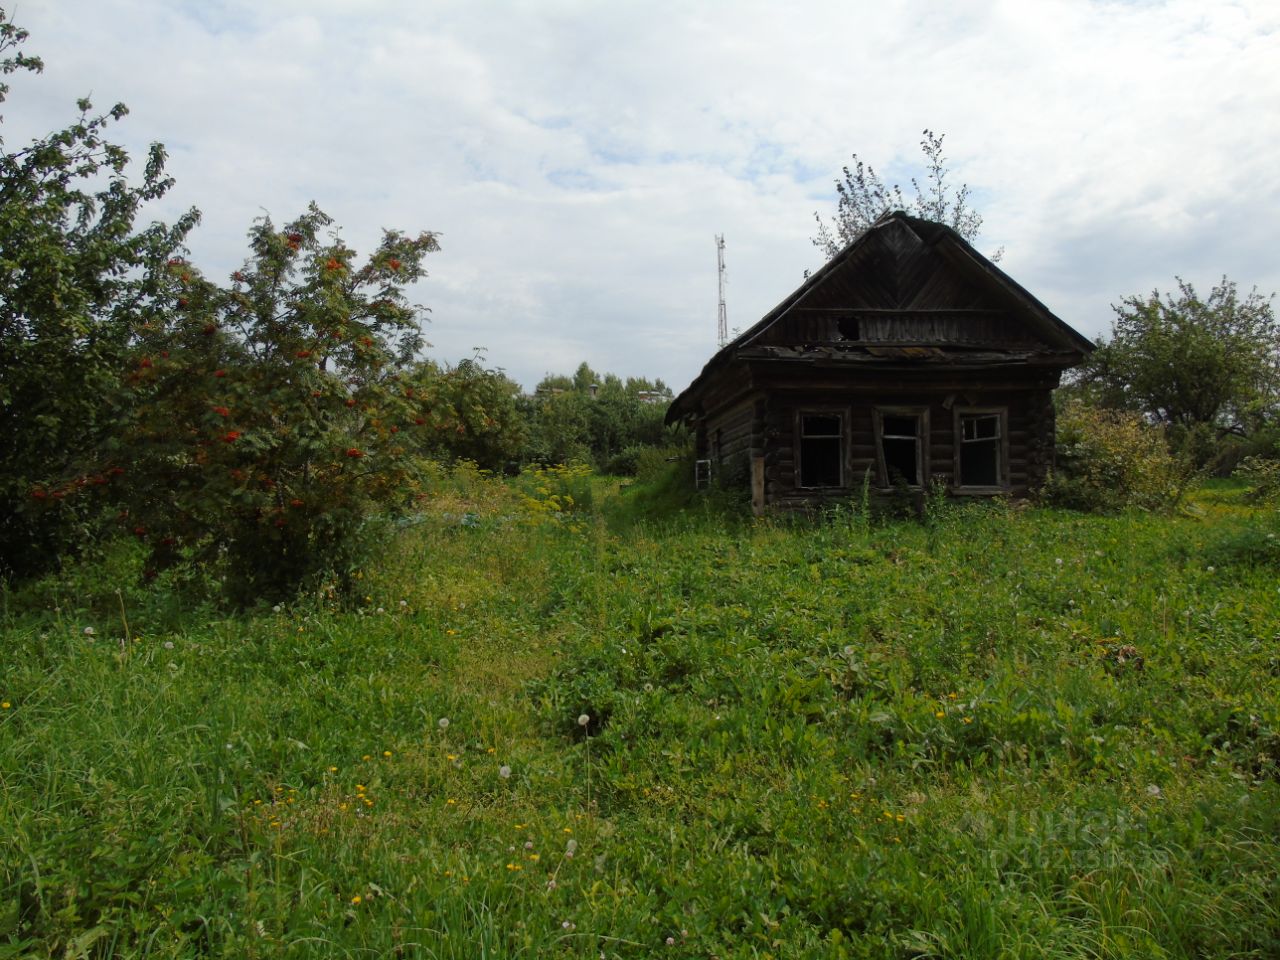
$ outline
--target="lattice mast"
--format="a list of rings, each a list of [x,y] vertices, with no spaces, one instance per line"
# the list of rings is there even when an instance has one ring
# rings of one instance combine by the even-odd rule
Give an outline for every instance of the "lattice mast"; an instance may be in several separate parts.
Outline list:
[[[727,310],[725,297],[726,273],[724,252],[725,244],[723,235],[715,235],[716,240],[718,271],[718,343],[720,347],[725,346],[728,341]]]

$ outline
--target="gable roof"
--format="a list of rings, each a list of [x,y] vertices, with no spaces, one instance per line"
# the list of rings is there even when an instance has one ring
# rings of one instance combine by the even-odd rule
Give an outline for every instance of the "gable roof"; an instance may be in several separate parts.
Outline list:
[[[1034,353],[1064,356],[1063,366],[1070,366],[1094,346],[948,226],[894,211],[882,215],[870,228],[847,245],[760,320],[714,354],[694,381],[673,401],[666,420],[671,423],[692,412],[692,401],[716,372],[744,352],[754,354],[766,344],[776,344],[768,352],[775,356],[790,352],[777,340],[787,320],[808,312],[839,312],[903,316],[913,311],[927,312],[944,302],[951,306],[978,306],[1010,317],[1033,350],[1019,350],[1024,357]],[[910,359],[910,349],[885,346],[861,350],[862,359]],[[831,358],[848,351],[826,349],[822,351]]]

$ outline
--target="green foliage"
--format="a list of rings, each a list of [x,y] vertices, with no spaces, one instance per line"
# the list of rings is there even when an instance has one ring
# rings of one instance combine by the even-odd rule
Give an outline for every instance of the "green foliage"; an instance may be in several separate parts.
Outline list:
[[[1235,475],[1244,481],[1248,486],[1247,496],[1252,502],[1275,505],[1280,503],[1280,460],[1257,457],[1248,457],[1236,469]]]
[[[1111,511],[1132,507],[1148,510],[1170,510],[1179,503],[1192,473],[1189,463],[1171,454],[1161,429],[1146,422],[1139,413],[1094,408],[1078,400],[1070,400],[1059,411],[1057,421],[1057,465],[1045,491],[1052,502],[1082,510]]]
[[[1076,376],[1087,397],[1101,406],[1138,412],[1191,434],[1193,449],[1199,446],[1202,464],[1213,451],[1194,431],[1234,432],[1247,435],[1275,417],[1280,396],[1280,334],[1270,300],[1254,290],[1242,298],[1235,283],[1224,278],[1203,299],[1190,283],[1177,278],[1177,293],[1162,296],[1157,289],[1146,299],[1131,295],[1113,307],[1117,315],[1110,340],[1100,343]]]
[[[530,424],[527,460],[541,463],[565,463],[577,460],[590,463],[607,472],[629,475],[634,471],[634,459],[641,448],[665,445],[671,441],[663,420],[672,392],[661,382],[629,377],[625,382],[614,374],[599,375],[583,362],[573,376],[546,376],[538,386],[527,408]]]
[[[5,666],[0,682],[0,946],[16,956],[512,956],[927,957],[1268,957],[1279,941],[1280,675],[1272,636],[1280,619],[1274,560],[1227,559],[1230,545],[1275,524],[1271,512],[1201,497],[1197,516],[1088,516],[1045,509],[965,506],[934,509],[929,523],[749,522],[729,524],[700,510],[613,536],[586,511],[579,522],[521,510],[528,480],[501,482],[465,466],[432,478],[440,492],[362,574],[356,610],[308,599],[277,611],[213,619],[201,610],[175,619],[156,593],[109,581],[131,576],[139,551],[4,597]]]
[[[81,465],[84,459],[101,455],[121,413],[113,404],[124,358],[141,318],[159,298],[165,264],[198,217],[189,211],[172,228],[158,222],[136,231],[134,221],[143,205],[164,196],[172,182],[164,174],[165,152],[159,144],[151,146],[140,185],[131,186],[126,178],[127,152],[106,139],[106,128],[128,112],[121,103],[98,115],[87,100],[79,101],[80,116],[69,125],[16,150],[0,141],[0,404],[0,577],[25,577],[46,569],[90,542],[97,531],[104,498],[81,495],[88,486],[100,493],[118,474],[86,472]],[[28,35],[0,10],[0,72],[39,71],[43,63],[20,50]],[[0,84],[0,102],[9,88]]]
[[[836,211],[829,224],[817,213],[813,214],[820,230],[811,242],[829,259],[864,233],[884,214],[896,210],[909,210],[915,216],[949,226],[968,242],[976,242],[984,218],[968,206],[970,190],[966,183],[955,189],[948,182],[949,173],[942,150],[945,136],[925,129],[920,145],[928,173],[924,186],[914,176],[911,181],[916,194],[910,205],[898,185],[886,186],[874,169],[854,154],[854,168],[843,167],[843,179],[836,181]],[[999,261],[1002,250],[991,255],[992,261]]]
[[[524,450],[528,427],[522,414],[520,387],[500,370],[486,369],[479,355],[452,366],[441,366],[432,361],[420,362],[408,378],[429,413],[432,427],[416,445],[425,456],[449,461],[468,460],[487,470],[504,471],[517,465]]]
[[[413,238],[391,231],[363,265],[330,227],[331,220],[315,207],[280,230],[265,216],[250,230],[251,257],[225,288],[208,281],[180,257],[169,260],[163,295],[132,347],[125,384],[131,417],[121,425],[109,461],[125,465],[129,480],[123,492],[125,529],[153,546],[153,570],[193,558],[224,564],[229,599],[242,604],[283,599],[330,573],[342,584],[362,553],[364,528],[375,514],[405,506],[413,489],[414,435],[432,431],[444,414],[417,393],[408,375],[421,342],[416,309],[405,299],[404,288],[423,274],[421,259],[438,246],[429,232]]]

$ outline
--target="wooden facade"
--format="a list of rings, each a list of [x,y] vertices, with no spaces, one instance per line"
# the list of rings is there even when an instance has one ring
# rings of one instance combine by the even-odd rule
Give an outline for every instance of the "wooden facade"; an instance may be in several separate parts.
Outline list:
[[[698,458],[710,460],[718,482],[752,487],[754,507],[802,507],[848,497],[866,482],[877,492],[902,487],[918,492],[939,481],[955,496],[1025,495],[1041,486],[1052,464],[1054,437],[1052,394],[1064,370],[1078,363],[1093,346],[948,227],[895,212],[884,216],[750,329],[719,351],[671,406],[667,422],[686,422],[695,430]]]

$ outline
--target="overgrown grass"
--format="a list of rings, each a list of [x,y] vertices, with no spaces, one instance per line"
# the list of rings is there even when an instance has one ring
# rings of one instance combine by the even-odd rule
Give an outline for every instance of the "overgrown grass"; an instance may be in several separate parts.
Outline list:
[[[736,521],[698,507],[662,522],[607,523],[607,490],[564,504],[561,477],[518,488],[473,476],[389,546],[354,610],[321,598],[251,617],[216,619],[180,586],[143,592],[128,585],[128,553],[6,598],[0,720],[0,956],[575,957],[1269,957],[1280,955],[1280,603],[1276,517],[1222,491],[1198,500],[1196,515],[1096,517],[1039,509],[931,504],[926,523],[868,523],[854,510],[815,521]]]

